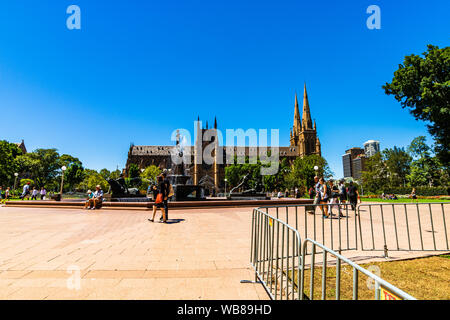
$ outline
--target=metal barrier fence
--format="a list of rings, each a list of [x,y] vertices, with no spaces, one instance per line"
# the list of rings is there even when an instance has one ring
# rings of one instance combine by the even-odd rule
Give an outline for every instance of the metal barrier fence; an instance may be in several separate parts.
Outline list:
[[[310,267],[310,277],[309,296],[304,295],[300,295],[300,299],[306,299],[313,300],[314,298],[315,285],[314,276],[316,268],[315,265],[316,247],[321,248],[323,253],[321,289],[321,299],[326,300],[327,284],[327,261],[328,255],[334,256],[336,260],[336,279],[334,291],[335,291],[335,300],[341,300],[341,264],[344,263],[348,264],[353,270],[352,300],[358,300],[358,281],[359,273],[362,273],[375,282],[374,291],[374,297],[376,301],[382,299],[381,292],[381,287],[403,300],[417,300],[408,294],[355,263],[314,240],[306,239],[303,243],[303,248],[300,271],[300,292],[305,292],[305,281],[306,265],[305,267],[306,253],[308,243],[312,243],[312,251]]]
[[[450,203],[396,203],[394,204],[362,204],[358,206],[358,222],[361,245],[361,249],[367,251],[384,251],[386,257],[389,251],[449,251],[449,239],[446,221],[449,217],[450,213]]]
[[[271,216],[265,212],[254,208],[252,216],[251,251],[251,262],[255,272],[255,280],[260,281],[272,300],[289,300],[314,299],[314,275],[316,263],[315,258],[319,248],[323,253],[322,274],[322,300],[326,297],[327,265],[327,256],[332,254],[336,259],[336,299],[341,299],[340,292],[340,286],[341,262],[346,263],[352,267],[354,276],[353,298],[358,300],[358,271],[375,280],[375,298],[380,300],[380,285],[402,299],[415,299],[404,292],[322,244],[311,239],[306,239],[302,248],[300,234],[297,230],[278,218]],[[305,295],[304,285],[305,279],[306,261],[308,257],[310,261],[309,268],[311,277],[309,296]],[[311,253],[307,253],[309,243],[313,244]]]
[[[298,283],[294,283],[295,279],[294,275],[299,274],[300,260],[300,250],[301,242],[299,232],[295,229],[279,219],[268,214],[258,209],[254,209],[252,216],[251,258],[251,263],[255,270],[256,281],[260,280],[272,300],[290,300],[299,299]]]
[[[357,232],[357,222],[356,211],[351,209],[351,204],[319,204],[317,205],[310,204],[306,205],[265,206],[257,209],[271,216],[283,221],[299,232],[304,239],[307,238],[320,242],[334,250],[342,251],[358,249]],[[326,219],[323,214],[326,210],[333,215]]]

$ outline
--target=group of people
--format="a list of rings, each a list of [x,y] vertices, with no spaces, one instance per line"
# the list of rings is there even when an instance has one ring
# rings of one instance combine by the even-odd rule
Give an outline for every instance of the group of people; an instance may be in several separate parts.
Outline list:
[[[153,214],[152,219],[147,219],[151,222],[154,222],[157,209],[161,210],[162,214],[160,218],[160,222],[167,223],[168,217],[168,202],[170,198],[174,195],[174,191],[172,186],[170,182],[167,178],[167,172],[165,171],[157,177],[157,184],[149,186],[148,192],[147,190],[148,195],[152,196],[154,201],[153,208]]]
[[[333,208],[337,208],[341,217],[343,216],[340,210],[340,205],[349,202],[353,210],[356,210],[357,203],[359,198],[358,188],[351,181],[348,187],[346,187],[343,180],[339,181],[337,186],[331,178],[327,183],[324,178],[319,178],[317,175],[314,179],[314,186],[309,190],[310,198],[314,200],[314,204],[317,205],[321,204],[323,206],[320,206],[324,218],[329,218],[333,216]]]
[[[32,183],[28,182],[23,186],[23,191],[19,198],[23,200],[26,198],[31,198],[31,200],[36,200],[39,198],[44,201],[47,194],[45,187],[41,187],[40,191],[35,187],[31,188],[31,184]],[[3,192],[3,187],[0,186],[0,200],[7,200],[11,198],[12,196],[10,187],[6,188],[5,192]]]
[[[28,182],[23,186],[23,191],[20,197],[21,200],[24,200],[26,198],[31,198],[31,200],[37,200],[38,196],[40,197],[40,200],[45,200],[47,193],[47,192],[44,186],[40,190],[40,192],[35,186],[31,191],[31,184],[32,183]]]
[[[87,195],[88,193],[88,197],[85,203],[85,207],[83,207],[87,210],[93,210],[100,209],[102,205],[103,201],[103,198],[104,194],[102,189],[100,185],[96,185],[96,190],[97,191],[93,192],[90,190],[88,190]]]
[[[385,200],[398,200],[398,197],[394,194],[389,194],[383,193],[381,196],[382,199]]]

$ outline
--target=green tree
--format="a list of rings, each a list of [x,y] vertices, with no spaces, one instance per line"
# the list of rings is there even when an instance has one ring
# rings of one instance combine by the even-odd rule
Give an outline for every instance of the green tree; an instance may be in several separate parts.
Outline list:
[[[403,148],[399,148],[395,146],[393,149],[385,149],[382,154],[384,159],[386,168],[389,174],[390,186],[394,187],[401,186],[401,185],[406,186],[407,175],[408,175],[410,171],[411,157]]]
[[[76,187],[80,190],[86,191],[89,189],[93,191],[94,191],[96,186],[99,185],[101,186],[103,191],[106,192],[109,190],[109,185],[108,183],[100,173],[94,170],[90,169],[85,169],[84,172],[84,177],[83,181]]]
[[[135,178],[140,176],[140,172],[139,167],[135,164],[134,163],[130,165],[128,171],[128,178]]]
[[[365,169],[362,173],[362,177],[363,187],[366,192],[374,193],[383,192],[389,185],[388,171],[385,164],[381,153],[376,153],[376,154],[367,159],[365,165]]]
[[[434,137],[436,143],[435,150],[440,161],[444,167],[449,168],[450,160],[450,53],[450,47],[440,48],[432,45],[428,45],[427,52],[423,53],[424,57],[413,54],[405,57],[403,64],[399,65],[399,69],[395,73],[391,83],[386,83],[383,87],[387,95],[394,95],[396,100],[400,102],[403,108],[408,108],[413,116],[417,119],[429,122],[427,126],[430,134]]]
[[[319,169],[317,173],[320,177],[327,179],[331,178],[333,174],[330,169],[326,160],[322,157],[318,155],[310,155],[295,159],[292,170],[286,178],[289,182],[290,185],[297,187],[302,187],[306,190],[314,185],[314,178],[316,175],[314,168],[316,165]]]
[[[430,186],[447,185],[446,178],[448,175],[437,158],[431,155],[431,148],[426,143],[426,139],[424,136],[420,136],[415,138],[408,147],[408,151],[413,159],[411,166],[410,174],[408,175],[408,179],[411,186],[415,187],[420,186]]]
[[[111,174],[111,173],[108,169],[104,168],[105,169],[101,169],[99,172],[99,173],[103,178],[104,179],[106,180],[110,178]]]
[[[39,188],[53,186],[56,184],[55,179],[61,175],[61,169],[59,159],[59,155],[56,149],[38,149],[33,152],[18,156],[16,160],[23,175],[29,175],[35,182]]]
[[[152,181],[156,181],[156,177],[162,173],[160,172],[162,172],[160,168],[154,165],[152,165],[148,167],[140,174],[141,178]]]
[[[18,162],[17,164],[16,158],[22,154],[22,150],[18,148],[16,144],[12,143],[2,140],[0,143],[0,186],[13,186],[15,178],[14,174],[19,170]]]
[[[59,161],[59,167],[66,166],[66,171],[64,175],[65,189],[73,190],[75,186],[81,182],[84,178],[84,169],[81,161],[77,158],[66,154],[60,156]]]
[[[111,172],[110,176],[110,180],[111,179],[115,180],[119,178],[122,172],[121,171],[117,169],[117,170]]]

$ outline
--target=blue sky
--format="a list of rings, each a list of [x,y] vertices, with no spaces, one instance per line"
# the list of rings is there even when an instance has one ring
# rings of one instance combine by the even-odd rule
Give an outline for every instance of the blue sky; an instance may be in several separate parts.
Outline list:
[[[171,132],[178,127],[193,130],[193,121],[199,116],[211,123],[216,115],[221,129],[231,128],[280,129],[280,146],[288,145],[294,110],[294,92],[298,92],[302,101],[303,83],[307,83],[312,115],[316,120],[323,153],[337,177],[343,176],[341,157],[347,147],[360,146],[369,139],[380,140],[382,148],[407,145],[414,137],[427,134],[424,122],[418,122],[391,97],[385,95],[380,86],[390,79],[405,55],[424,52],[428,43],[442,47],[450,44],[449,0],[414,1],[410,0],[380,1],[273,1],[221,0],[166,1],[32,0],[26,1],[2,1],[0,6],[0,138],[15,142],[24,139],[28,149],[56,147],[61,153],[68,153],[80,158],[86,167],[97,169],[124,167],[130,143],[149,145],[170,145]],[[66,26],[66,8],[74,3],[81,8],[82,30],[68,30]],[[381,30],[368,30],[366,8],[373,3],[381,7]]]

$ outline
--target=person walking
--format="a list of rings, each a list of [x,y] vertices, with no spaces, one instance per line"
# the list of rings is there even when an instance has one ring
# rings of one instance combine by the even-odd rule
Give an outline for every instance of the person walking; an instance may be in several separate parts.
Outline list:
[[[37,200],[38,191],[35,186],[34,188],[33,186],[33,189],[31,195],[31,200]]]
[[[329,218],[328,207],[328,200],[330,196],[330,189],[328,188],[324,178],[320,178],[319,183],[320,184],[319,191],[319,202],[322,212],[324,218]]]
[[[333,212],[333,208],[336,208],[338,211],[340,216],[342,217],[339,206],[339,190],[337,186],[335,185],[333,180],[331,178],[328,183],[329,195],[329,211],[332,216],[334,215]]]
[[[167,220],[169,219],[168,214],[169,209],[168,206],[168,202],[170,198],[174,196],[173,188],[170,182],[167,177],[167,171],[164,171],[162,174],[163,182],[165,185],[165,186],[167,193],[166,197],[163,200],[163,204],[166,217],[166,221]],[[163,216],[161,214],[160,221],[164,220],[163,219]]]
[[[24,185],[23,190],[23,192],[21,196],[20,197],[21,200],[24,200],[25,197],[29,196],[30,192],[30,182],[28,182]]]
[[[344,182],[344,180],[340,180],[339,185],[339,199],[341,204],[345,204],[347,200],[347,191]]]
[[[45,200],[46,194],[47,193],[45,187],[42,187],[40,191],[40,194],[41,200]]]
[[[314,199],[313,204],[312,210],[309,210],[308,213],[311,214],[315,214],[315,211],[317,206],[320,202],[320,190],[321,186],[319,177],[315,175],[314,180],[314,185],[310,188],[309,193],[310,195],[310,199]]]
[[[347,192],[348,194],[348,198],[351,205],[353,211],[355,211],[358,202],[359,194],[356,186],[354,186],[353,181],[351,181],[348,188]]]
[[[164,182],[163,176],[161,175],[157,177],[157,179],[158,185],[152,187],[154,199],[155,199],[153,207],[153,214],[152,219],[147,219],[151,222],[154,222],[155,217],[157,209],[161,209],[163,219],[162,222],[166,224],[167,220],[166,215],[164,207],[164,200],[167,196],[166,184]]]

